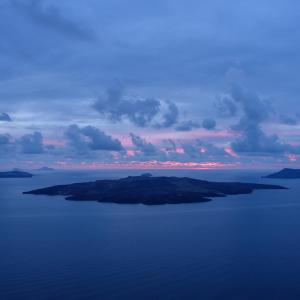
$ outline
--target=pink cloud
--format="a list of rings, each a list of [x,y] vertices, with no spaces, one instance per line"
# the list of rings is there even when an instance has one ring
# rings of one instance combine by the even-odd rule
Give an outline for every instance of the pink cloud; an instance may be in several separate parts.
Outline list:
[[[207,151],[208,150],[204,147],[200,147],[199,151],[201,154],[205,154]]]
[[[138,154],[140,152],[136,150],[127,150],[126,153],[127,158],[128,157],[132,157]]]
[[[289,161],[292,162],[294,162],[298,160],[298,156],[294,154],[288,154],[287,156]]]
[[[224,151],[230,155],[231,156],[237,158],[239,158],[239,156],[231,147],[227,147],[223,149],[225,150]]]
[[[175,152],[178,154],[184,154],[185,152],[183,148],[181,147],[176,147]]]

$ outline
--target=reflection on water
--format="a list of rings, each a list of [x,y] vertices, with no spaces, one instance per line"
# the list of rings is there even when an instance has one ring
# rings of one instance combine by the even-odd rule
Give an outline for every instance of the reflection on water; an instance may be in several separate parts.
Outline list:
[[[105,204],[90,202],[69,202],[60,197],[22,195],[22,191],[58,184],[87,181],[103,178],[115,178],[142,173],[138,171],[107,171],[103,172],[57,172],[41,173],[31,179],[0,179],[0,252],[1,256],[0,283],[0,299],[165,299],[296,299],[300,299],[300,243],[299,239],[300,217],[299,181],[260,179],[261,175],[268,173],[228,171],[152,171],[154,175],[163,174],[192,177],[218,181],[225,180],[231,181],[262,182],[286,185],[290,190],[273,190],[257,191],[252,194],[219,198],[207,203],[154,206]]]

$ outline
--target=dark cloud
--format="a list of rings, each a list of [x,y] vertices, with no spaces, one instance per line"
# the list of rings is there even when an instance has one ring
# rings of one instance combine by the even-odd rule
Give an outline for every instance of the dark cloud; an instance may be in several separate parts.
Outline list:
[[[110,136],[106,134],[102,131],[92,126],[86,126],[81,129],[81,133],[87,137],[89,138],[88,145],[91,150],[100,150],[115,151],[119,151],[123,150],[121,143],[118,139],[115,139]]]
[[[220,160],[224,159],[224,155],[228,157],[228,153],[224,150],[224,147],[217,146],[211,143],[209,143],[202,141],[198,139],[197,141],[196,139],[196,144],[199,148],[200,146],[200,151],[199,151],[202,157],[203,156],[209,158],[217,158],[218,160],[222,159]]]
[[[171,139],[166,139],[168,140],[164,140],[164,142],[167,146],[166,147],[166,151],[169,152],[175,152],[176,150],[176,145],[175,141],[174,141]]]
[[[203,139],[214,143],[217,148],[231,143],[240,152],[254,154],[268,151],[272,153],[298,151],[280,141],[298,141],[297,128],[289,131],[281,124],[275,124],[282,136],[277,137],[265,132],[265,124],[270,131],[272,121],[293,125],[295,121],[291,119],[299,103],[299,84],[298,79],[300,43],[297,39],[300,19],[298,14],[300,3],[294,0],[272,1],[272,14],[268,3],[260,2],[255,4],[250,1],[237,5],[231,1],[223,5],[220,0],[202,1],[191,0],[184,4],[179,1],[155,0],[149,2],[134,0],[128,2],[120,0],[107,1],[1,0],[0,5],[0,112],[14,112],[17,121],[11,124],[1,122],[1,131],[20,136],[27,130],[43,131],[45,137],[51,137],[58,146],[44,146],[45,156],[50,152],[65,157],[71,154],[78,160],[82,159],[81,152],[93,154],[93,158],[99,159],[112,153],[92,150],[101,148],[102,138],[91,129],[70,129],[67,147],[59,144],[63,142],[59,129],[70,123],[105,125],[106,130],[119,128],[118,135],[127,135],[132,129],[132,124],[143,128],[142,137],[155,136],[154,129],[169,128],[157,132],[155,146],[158,150],[156,157],[161,158],[159,140],[177,136],[185,141],[175,140],[177,147],[169,146],[173,160],[192,159],[180,149],[183,144],[191,144],[194,150],[185,149],[198,159],[210,158],[207,153],[215,151],[211,149],[196,155],[200,146],[190,139],[197,134],[171,132],[171,127],[181,131],[188,131],[202,126],[201,121],[207,117],[215,117],[209,113],[216,94],[223,95],[229,83],[242,81],[253,89],[271,97],[274,104],[284,116],[281,121],[278,114],[273,119],[271,107],[264,98],[239,88],[216,101],[218,116],[228,120],[218,119],[218,128],[227,130],[230,121],[236,124],[232,128],[234,136],[205,132]],[[97,92],[108,86],[114,78],[121,78],[130,88],[131,94],[124,93],[123,87],[114,87],[107,91],[107,95],[98,99],[95,104],[96,111],[89,107]],[[182,110],[190,117],[182,119]],[[15,140],[11,137],[9,144],[12,148]],[[21,148],[18,143],[14,146],[19,153]],[[118,124],[107,124],[107,119]],[[240,121],[232,121],[233,116]]]
[[[291,146],[280,142],[279,138],[276,134],[268,135],[262,130],[262,123],[265,122],[273,111],[268,103],[257,94],[239,86],[235,86],[232,91],[232,99],[241,105],[243,115],[238,123],[231,128],[240,135],[231,145],[234,151],[239,152],[250,153],[273,154],[283,153],[292,150]]]
[[[238,85],[234,85],[231,92],[231,96],[234,101],[240,105],[243,111],[245,122],[253,122],[260,123],[264,121],[273,113],[273,109],[272,109],[270,104],[267,100],[263,99],[257,94],[245,88]]]
[[[107,90],[106,97],[100,98],[94,103],[93,107],[102,115],[106,116],[114,122],[119,122],[123,120],[123,119],[127,119],[137,126],[142,127],[148,126],[155,116],[156,116],[160,109],[160,102],[155,99],[126,99],[123,94],[124,89],[122,85],[118,83],[113,87],[112,87]]]
[[[6,134],[0,134],[0,146],[3,145],[8,145],[10,143],[10,139],[11,139],[10,135]]]
[[[48,4],[43,0],[11,0],[11,5],[17,10],[22,13],[32,21],[35,25],[49,29],[69,37],[74,37],[78,39],[87,40],[91,40],[95,37],[90,30],[83,28],[79,22],[76,22],[64,16],[58,6],[54,4]]]
[[[209,118],[205,118],[202,122],[202,124],[200,124],[196,122],[190,120],[181,122],[175,129],[178,131],[190,131],[197,128],[201,128],[201,127],[207,130],[213,130],[215,129],[217,124],[215,119]]]
[[[124,120],[128,120],[138,127],[144,127],[167,128],[172,126],[177,123],[179,113],[177,105],[170,101],[163,102],[156,99],[150,98],[141,99],[135,98],[129,98],[124,95],[124,88],[122,84],[116,83],[115,85],[107,90],[105,97],[101,97],[93,104],[93,108],[102,115],[114,122],[120,122]],[[154,121],[160,117],[161,122],[156,122]]]
[[[188,121],[184,121],[178,124],[178,126],[176,128],[177,131],[190,131],[194,129],[202,127],[201,126],[201,125],[193,121],[189,120]]]
[[[167,108],[166,110],[163,114],[162,119],[163,119],[161,123],[156,125],[157,128],[168,128],[172,126],[177,123],[179,114],[179,112],[178,108],[176,104],[170,101],[167,101],[166,106],[167,104]]]
[[[8,121],[8,122],[12,121],[11,117],[6,113],[0,113],[0,121]]]
[[[32,134],[27,134],[23,136],[17,141],[21,148],[21,152],[25,154],[40,154],[44,153],[44,149],[43,140],[42,134],[39,132],[35,132]]]
[[[210,118],[207,118],[203,120],[202,125],[203,128],[209,130],[214,130],[216,126],[216,122],[215,120]]]
[[[70,125],[67,129],[64,134],[67,140],[68,144],[71,148],[76,150],[79,154],[84,154],[88,152],[87,142],[82,134],[80,128],[77,126],[79,125]]]
[[[290,116],[288,115],[280,114],[279,118],[280,118],[281,123],[288,125],[296,125],[298,124],[298,120],[297,117]]]
[[[242,127],[240,123],[238,128],[239,128],[238,132],[240,133],[240,137],[235,141],[231,144],[234,151],[238,152],[253,153],[260,153],[264,154],[271,153],[271,154],[278,153],[282,153],[287,150],[286,145],[282,144],[279,140],[278,136],[274,134],[269,136],[265,134],[259,125],[253,123],[243,124]]]
[[[133,145],[146,156],[152,156],[157,154],[158,152],[157,148],[152,144],[148,142],[144,139],[132,133],[130,133],[130,135]]]
[[[190,142],[191,143],[184,143],[183,142],[182,147],[184,151],[184,154],[188,156],[191,159],[195,159],[195,160],[200,157],[199,147],[197,146],[196,146]]]
[[[231,99],[227,97],[222,97],[224,98],[217,99],[214,103],[214,105],[220,117],[228,118],[235,117],[237,113],[237,106],[232,99]]]
[[[233,160],[232,156],[225,151],[224,147],[220,147],[210,143],[197,139],[187,141],[183,141],[170,139],[164,140],[164,147],[162,148],[157,147],[138,136],[131,134],[132,141],[135,146],[141,153],[137,153],[134,155],[134,159],[142,160],[149,159],[147,156],[154,160],[163,161],[192,162],[191,161],[197,162],[208,161],[231,161]]]
[[[185,156],[188,156],[188,159],[194,159],[198,161],[207,160],[207,159],[212,160],[217,160],[217,161],[221,160],[223,161],[229,157],[228,153],[226,153],[223,147],[219,147],[212,144],[213,143],[208,143],[198,139],[195,140],[188,143],[183,143],[182,146]]]
[[[15,146],[13,142],[12,137],[8,134],[0,134],[0,155],[1,153],[0,159],[6,157],[10,157],[14,154],[15,148]]]
[[[104,151],[119,151],[123,150],[123,148],[120,141],[111,137],[102,131],[92,126],[88,126],[80,128],[79,126],[74,124],[69,126],[65,132],[65,136],[67,140],[70,147],[80,154],[88,154],[89,151],[103,150]]]

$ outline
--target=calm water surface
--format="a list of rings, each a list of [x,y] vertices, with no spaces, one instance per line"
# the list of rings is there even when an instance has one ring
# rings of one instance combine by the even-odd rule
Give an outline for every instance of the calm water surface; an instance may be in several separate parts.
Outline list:
[[[219,198],[207,203],[155,206],[104,204],[92,202],[69,202],[60,197],[21,195],[23,191],[56,184],[79,182],[105,178],[116,178],[141,173],[130,171],[104,171],[100,172],[43,172],[31,179],[0,179],[0,300],[31,299],[99,299],[103,300],[118,299],[192,299],[228,299],[232,300],[257,299],[300,300],[300,180],[280,180],[260,179],[261,175],[269,172],[215,171],[154,171],[153,174],[184,176],[213,180],[277,183],[290,188],[289,190],[277,190],[257,191],[252,194]]]

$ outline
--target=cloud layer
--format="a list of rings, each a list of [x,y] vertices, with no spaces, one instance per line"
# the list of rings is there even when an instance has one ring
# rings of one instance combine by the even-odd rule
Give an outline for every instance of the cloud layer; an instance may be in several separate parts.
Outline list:
[[[11,117],[6,113],[0,113],[0,121],[8,121],[8,122],[12,121]]]
[[[69,146],[73,149],[79,154],[86,154],[92,151],[97,151],[101,150],[106,151],[119,151],[123,150],[121,143],[118,139],[113,138],[102,131],[92,126],[86,126],[81,128],[77,125],[74,124],[69,126],[65,132],[65,136],[67,140]]]
[[[273,167],[277,163],[293,165],[299,164],[300,129],[299,88],[298,78],[300,41],[297,34],[300,23],[298,13],[300,5],[297,1],[262,1],[258,3],[246,2],[240,5],[230,2],[224,4],[217,0],[205,1],[190,0],[184,3],[166,0],[154,0],[150,3],[134,0],[129,3],[120,0],[108,1],[2,0],[0,4],[0,104],[0,167],[31,163],[58,164],[63,167],[67,164],[110,163],[130,164],[154,161],[159,165],[169,165],[175,162],[188,165],[210,163],[214,165],[231,164],[246,167],[255,163]]]

